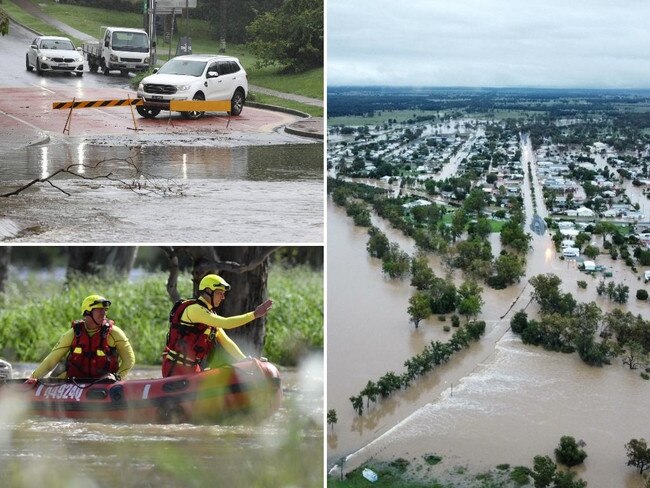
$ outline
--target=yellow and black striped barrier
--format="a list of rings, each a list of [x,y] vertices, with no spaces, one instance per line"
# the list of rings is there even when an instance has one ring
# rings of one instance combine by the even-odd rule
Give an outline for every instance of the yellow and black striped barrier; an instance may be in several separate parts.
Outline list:
[[[106,100],[98,100],[74,101],[64,102],[53,102],[53,109],[90,108],[99,108],[125,106],[140,106],[144,103],[142,99],[137,98],[133,99],[127,98],[128,99]]]
[[[66,109],[70,110],[63,129],[63,133],[67,133],[69,136],[73,109],[86,108],[102,108],[126,106],[130,106],[134,126],[133,130],[139,131],[133,111],[133,106],[140,106],[144,103],[142,99],[138,98],[131,99],[130,97],[126,99],[98,100],[76,100],[76,98],[68,102],[53,102],[53,110]]]
[[[200,100],[172,100],[170,103],[170,111],[212,111],[231,112],[231,100],[212,100],[208,101]]]

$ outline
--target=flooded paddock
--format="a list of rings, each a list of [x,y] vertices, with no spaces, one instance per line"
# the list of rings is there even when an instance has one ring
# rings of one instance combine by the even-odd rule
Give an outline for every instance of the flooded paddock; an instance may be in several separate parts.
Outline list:
[[[345,472],[372,460],[393,460],[399,457],[424,464],[423,455],[438,454],[444,461],[434,469],[440,480],[456,466],[467,466],[471,472],[492,468],[501,463],[531,465],[534,455],[551,455],[563,434],[585,440],[588,458],[578,474],[591,485],[641,488],[639,472],[627,466],[624,444],[633,438],[647,437],[647,406],[650,401],[650,384],[622,365],[619,359],[601,369],[585,365],[576,354],[566,355],[525,345],[508,330],[511,315],[524,307],[530,316],[538,312],[535,303],[529,304],[531,288],[526,279],[504,290],[493,290],[482,283],[484,304],[480,318],[488,324],[481,341],[453,357],[451,361],[413,383],[411,387],[373,405],[358,417],[348,399],[363,389],[369,379],[375,381],[387,371],[403,372],[403,362],[418,353],[432,340],[448,341],[452,332],[444,332],[436,315],[422,321],[417,329],[408,321],[408,299],[414,292],[408,281],[390,280],[383,275],[380,260],[369,257],[366,249],[367,229],[355,227],[343,209],[328,202],[328,304],[328,337],[328,408],[337,410],[338,422],[328,433],[328,466],[332,466],[347,456]],[[562,288],[581,302],[595,301],[604,312],[613,309],[616,304],[594,291],[601,277],[591,277],[579,271],[575,260],[560,261],[549,235],[533,237],[526,276],[555,272],[562,280]],[[619,260],[613,261],[606,254],[596,259],[613,273],[612,281],[630,286],[629,311],[647,316],[649,304],[634,299],[636,288],[648,287]],[[373,223],[410,255],[415,251],[414,242],[373,215]],[[439,277],[448,271],[433,254],[429,263]],[[492,234],[493,254],[498,253],[498,236]],[[461,272],[452,274],[455,282],[463,281]],[[578,279],[589,283],[586,289],[578,288]]]

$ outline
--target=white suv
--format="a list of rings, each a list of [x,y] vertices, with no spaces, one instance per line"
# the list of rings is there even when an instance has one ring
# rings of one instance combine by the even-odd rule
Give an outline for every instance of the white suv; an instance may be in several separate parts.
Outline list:
[[[146,118],[155,118],[161,110],[169,110],[170,100],[231,100],[230,114],[236,116],[241,113],[248,93],[248,85],[247,74],[237,58],[228,56],[212,55],[183,55],[171,59],[153,74],[143,79],[138,87],[137,96],[144,100],[144,104],[137,107],[138,114]],[[203,112],[182,112],[185,117],[195,119],[202,116]]]

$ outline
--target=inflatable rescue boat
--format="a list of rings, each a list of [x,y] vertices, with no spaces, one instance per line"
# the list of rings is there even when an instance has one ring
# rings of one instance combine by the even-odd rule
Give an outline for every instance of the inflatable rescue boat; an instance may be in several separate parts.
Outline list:
[[[23,380],[0,380],[5,385],[2,389],[2,397],[9,389],[29,402],[28,409],[33,414],[57,418],[92,419],[104,419],[135,423],[176,423],[180,422],[201,423],[215,423],[243,417],[262,418],[271,414],[279,408],[282,396],[281,381],[278,370],[273,364],[263,360],[249,359],[238,363],[204,371],[198,374],[173,376],[166,378],[116,381],[110,378],[94,380],[66,379],[42,379],[32,386],[23,384]]]

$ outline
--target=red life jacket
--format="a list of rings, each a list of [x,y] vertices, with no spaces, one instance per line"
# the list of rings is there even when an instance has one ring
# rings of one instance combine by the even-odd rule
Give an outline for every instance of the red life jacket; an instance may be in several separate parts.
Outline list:
[[[72,327],[74,331],[74,335],[66,362],[67,378],[98,378],[108,373],[117,373],[119,365],[116,347],[110,347],[108,343],[108,336],[114,326],[114,321],[104,321],[99,330],[91,337],[85,327],[84,321],[72,321]]]
[[[209,308],[201,301],[196,299],[189,300],[180,300],[176,302],[171,311],[169,316],[170,328],[167,337],[167,343],[163,355],[168,360],[188,366],[193,366],[200,365],[204,358],[208,355],[215,345],[216,328],[206,324],[196,323],[188,323],[182,322],[181,318],[186,308],[191,305],[197,304],[207,309]]]

